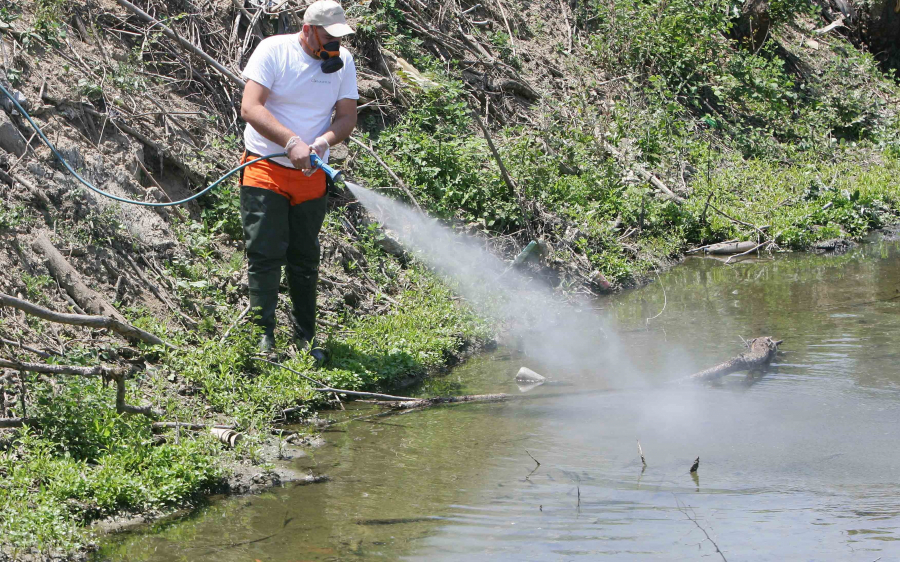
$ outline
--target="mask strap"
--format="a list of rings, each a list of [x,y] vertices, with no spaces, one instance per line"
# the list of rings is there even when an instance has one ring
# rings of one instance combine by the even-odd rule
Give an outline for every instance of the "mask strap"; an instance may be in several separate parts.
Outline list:
[[[315,53],[317,57],[321,58],[321,54],[323,49],[323,45],[320,38],[318,33],[317,26],[312,26],[317,42],[319,46]]]
[[[317,26],[313,26],[313,30],[317,40],[319,47],[315,52],[316,56],[321,59],[321,53],[325,52],[324,45],[321,40],[319,36]]]

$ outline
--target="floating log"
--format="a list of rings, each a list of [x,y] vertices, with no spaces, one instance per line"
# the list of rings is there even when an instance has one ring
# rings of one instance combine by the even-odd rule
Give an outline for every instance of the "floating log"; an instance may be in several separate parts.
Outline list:
[[[752,339],[748,343],[748,350],[734,358],[687,377],[685,379],[700,382],[708,382],[738,371],[743,371],[761,369],[767,366],[775,356],[778,346],[784,340],[776,340],[767,336]]]

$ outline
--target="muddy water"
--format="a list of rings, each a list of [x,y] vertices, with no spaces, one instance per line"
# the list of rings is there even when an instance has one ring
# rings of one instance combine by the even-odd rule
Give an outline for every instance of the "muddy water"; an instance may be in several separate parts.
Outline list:
[[[500,404],[463,405],[341,424],[326,433],[327,445],[296,461],[298,467],[331,476],[329,483],[279,488],[259,496],[227,499],[174,522],[107,539],[97,559],[138,561],[461,560],[678,560],[891,560],[900,557],[900,280],[900,245],[877,241],[840,256],[791,255],[728,266],[712,260],[691,259],[648,287],[602,303],[616,321],[626,356],[635,364],[634,386],[627,390],[604,389],[604,364],[598,360],[594,378],[556,373],[511,349],[475,359],[420,392],[518,392],[510,379],[523,364],[571,385],[544,386],[527,394],[538,398]],[[663,383],[738,354],[743,336],[770,335],[786,340],[772,369],[762,376],[731,375],[719,385],[701,388]],[[642,468],[635,440],[640,441],[648,464]],[[699,455],[700,469],[692,475],[688,469]]]

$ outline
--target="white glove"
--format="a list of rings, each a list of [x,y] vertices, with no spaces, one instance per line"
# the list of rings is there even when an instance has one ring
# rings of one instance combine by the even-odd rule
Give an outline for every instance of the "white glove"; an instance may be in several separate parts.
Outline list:
[[[319,158],[324,158],[326,152],[330,147],[330,145],[324,136],[320,136],[311,144],[309,146],[310,152],[314,152]],[[311,176],[318,168],[312,168],[304,172],[307,176]]]
[[[324,157],[326,152],[330,147],[329,143],[324,136],[319,136],[310,146],[310,150],[315,152],[320,158]]]

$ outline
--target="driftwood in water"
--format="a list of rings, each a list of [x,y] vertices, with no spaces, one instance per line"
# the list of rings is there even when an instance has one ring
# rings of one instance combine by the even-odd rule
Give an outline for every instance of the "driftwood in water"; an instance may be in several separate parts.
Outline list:
[[[736,357],[715,366],[691,375],[687,379],[699,382],[706,382],[714,380],[734,372],[761,369],[768,365],[774,357],[777,351],[777,346],[784,340],[775,340],[769,336],[751,339],[748,343],[749,349]]]
[[[497,402],[506,401],[515,398],[519,398],[519,396],[500,393],[498,394],[470,395],[437,397],[409,400],[397,401],[365,401],[376,405],[399,409],[408,409],[428,407],[442,404],[476,402]]]

